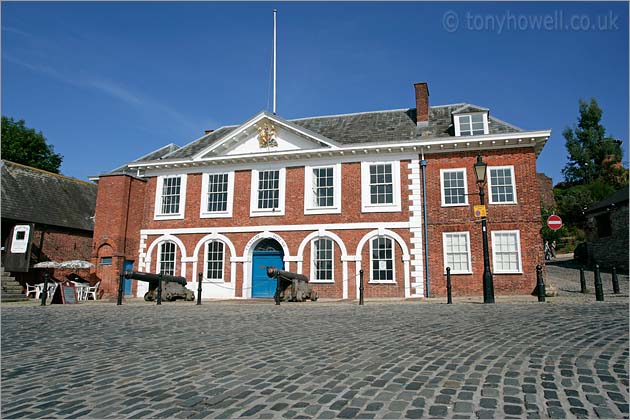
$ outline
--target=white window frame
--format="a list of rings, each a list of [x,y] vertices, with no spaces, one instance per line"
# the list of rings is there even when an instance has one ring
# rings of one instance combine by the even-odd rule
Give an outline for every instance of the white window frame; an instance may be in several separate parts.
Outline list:
[[[305,166],[304,171],[305,171],[304,198],[304,214],[337,214],[341,213],[341,163],[330,165]],[[313,180],[313,170],[318,169],[324,169],[327,168],[333,168],[333,199],[334,201],[333,206],[322,207],[314,205]]]
[[[374,284],[396,284],[396,241],[392,238],[388,236],[374,236],[369,240],[370,246],[370,256],[369,261],[370,279],[369,283]],[[373,244],[374,240],[381,238],[387,239],[391,242],[392,248],[392,280],[375,280],[373,277]]]
[[[390,161],[369,160],[361,162],[361,187],[362,213],[378,212],[401,212],[401,190],[400,167],[400,160]],[[385,204],[372,204],[370,194],[370,167],[374,165],[386,165],[390,164],[392,168],[392,182],[393,202]]]
[[[282,167],[269,167],[252,169],[251,174],[250,214],[250,217],[267,216],[283,216],[285,212],[286,174],[286,168]],[[271,171],[279,171],[279,187],[278,208],[272,210],[268,209],[260,209],[257,207],[258,203],[258,181],[260,172]]]
[[[176,243],[170,240],[166,240],[160,242],[157,246],[157,257],[156,270],[156,274],[161,274],[162,254],[162,248],[163,244],[167,243],[171,243],[174,247],[173,275],[177,275],[177,263],[178,247]]]
[[[200,218],[227,218],[232,217],[233,211],[234,185],[234,171],[207,171],[202,173],[202,182],[200,210]],[[228,174],[227,187],[227,203],[225,211],[217,211],[213,212],[207,210],[209,193],[208,191],[210,175],[219,175],[221,174]]]
[[[451,274],[472,274],[471,246],[470,239],[470,233],[467,231],[455,231],[451,232],[442,232],[443,258],[443,268],[445,275],[447,266],[448,268],[447,247],[447,237],[453,235],[460,235],[464,234],[466,238],[467,250],[467,254],[468,270],[456,270],[451,267]]]
[[[324,236],[320,237],[314,238],[311,242],[311,257],[310,261],[311,263],[310,278],[309,283],[329,284],[335,284],[335,242],[331,238]],[[315,249],[315,242],[322,239],[327,240],[331,242],[332,247],[331,248],[332,270],[332,280],[319,280],[316,278],[315,261],[316,254]]]
[[[489,133],[488,116],[488,112],[483,112],[479,113],[475,113],[459,114],[454,115],[455,125],[454,123],[455,132],[455,136],[462,136],[460,125],[460,118],[468,118],[471,123],[471,129],[472,127],[472,115],[482,114],[482,116],[484,127],[484,135],[490,134]],[[475,136],[471,134],[465,136],[469,137]],[[475,135],[481,135],[480,133]]]
[[[520,231],[518,230],[497,230],[491,232],[492,244],[493,270],[493,274],[523,274],[522,257],[521,248]],[[516,234],[516,250],[518,258],[518,270],[505,270],[497,269],[496,262],[497,262],[496,253],[497,247],[495,246],[495,242],[496,234]]]
[[[185,215],[187,182],[187,174],[170,174],[157,177],[155,196],[154,215],[154,220],[171,220],[184,219]],[[181,180],[180,185],[180,190],[179,213],[174,213],[164,214],[161,212],[162,204],[162,194],[164,179],[169,178],[173,178],[178,176]]]
[[[488,166],[486,175],[488,182],[488,200],[489,204],[496,204],[500,205],[505,204],[517,204],[517,191],[516,186],[514,166],[512,165],[507,165],[503,166]],[[513,192],[513,201],[493,201],[492,186],[493,188],[492,181],[491,171],[496,169],[511,169],[511,177]]]
[[[468,194],[467,173],[466,168],[445,168],[440,170],[440,175],[441,197],[441,203],[442,207],[450,207],[467,206],[469,205],[468,198]],[[447,204],[445,198],[444,174],[448,172],[463,172],[464,190],[464,203]]]
[[[223,241],[217,240],[209,240],[204,245],[204,262],[203,281],[207,282],[218,283],[225,282],[225,269],[226,265],[225,263],[226,245]],[[208,267],[208,252],[209,244],[215,242],[222,243],[222,270],[220,279],[211,279],[207,277]]]

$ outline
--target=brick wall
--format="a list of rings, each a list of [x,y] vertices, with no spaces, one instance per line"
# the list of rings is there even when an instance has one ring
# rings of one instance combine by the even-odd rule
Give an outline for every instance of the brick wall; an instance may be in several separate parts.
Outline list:
[[[41,261],[52,261],[61,262],[71,260],[81,260],[90,261],[92,237],[92,232],[52,226],[43,227],[36,224],[32,237],[32,243],[31,264]],[[44,270],[40,269],[32,269],[26,273],[15,273],[17,278],[22,284],[27,283],[34,284],[43,281]],[[74,273],[86,279],[90,280],[90,270],[79,270],[55,269],[50,271],[52,277],[61,281],[65,281],[68,274]]]
[[[191,227],[255,226],[266,225],[299,224],[348,223],[368,222],[409,221],[408,176],[410,172],[407,167],[408,161],[400,161],[401,188],[402,194],[401,198],[402,212],[396,213],[361,213],[361,163],[342,164],[341,187],[342,214],[332,214],[304,215],[304,167],[290,167],[286,169],[286,181],[285,216],[250,217],[251,170],[235,171],[235,189],[232,218],[200,218],[200,207],[202,174],[188,174],[187,179],[187,190],[185,216],[185,220],[154,220],[155,190],[157,181],[155,177],[150,178],[146,186],[144,224],[143,229],[161,229]]]
[[[608,212],[589,215],[588,220],[589,227],[588,232],[588,246],[589,264],[599,264],[602,269],[606,271],[610,271],[614,265],[621,272],[628,272],[629,250],[630,245],[628,233],[629,229],[629,208],[627,202]],[[599,236],[597,226],[596,218],[602,215],[610,221],[610,235],[602,237]]]
[[[470,235],[472,274],[462,275],[452,275],[452,295],[479,295],[483,293],[482,281],[483,263],[482,237],[480,219],[474,219],[473,206],[480,203],[473,166],[476,161],[477,153],[472,151],[429,156],[427,167],[427,209],[429,233],[431,296],[446,296],[446,282],[442,238],[442,232],[468,231]],[[490,166],[513,165],[517,199],[517,204],[488,204],[488,186],[485,185],[489,250],[492,271],[492,243],[491,232],[497,230],[520,230],[523,274],[494,274],[494,288],[496,294],[515,294],[531,292],[536,284],[535,265],[544,261],[539,233],[540,227],[540,198],[536,176],[536,156],[531,148],[494,151],[484,151],[482,160]],[[441,200],[440,169],[453,169],[466,168],[468,195],[468,205],[459,207],[442,207]]]
[[[104,176],[99,179],[95,215],[95,223],[91,255],[92,261],[96,266],[94,273],[97,279],[101,281],[100,287],[104,290],[106,295],[115,295],[118,288],[118,275],[123,268],[124,260],[137,261],[141,228],[145,218],[146,188],[146,182],[126,175],[117,176]],[[100,263],[102,257],[112,257],[112,265],[104,265]]]

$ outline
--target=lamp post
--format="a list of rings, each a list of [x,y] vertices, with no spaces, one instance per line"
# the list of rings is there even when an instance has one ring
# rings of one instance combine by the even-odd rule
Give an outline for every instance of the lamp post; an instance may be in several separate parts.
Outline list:
[[[484,212],[481,218],[482,230],[484,267],[483,276],[483,284],[484,304],[490,303],[494,303],[494,296],[493,277],[490,268],[488,244],[487,225],[486,217]],[[485,206],[485,199],[484,186],[486,182],[487,170],[487,164],[483,161],[479,152],[477,156],[477,162],[473,165],[479,191],[480,201],[481,205]]]

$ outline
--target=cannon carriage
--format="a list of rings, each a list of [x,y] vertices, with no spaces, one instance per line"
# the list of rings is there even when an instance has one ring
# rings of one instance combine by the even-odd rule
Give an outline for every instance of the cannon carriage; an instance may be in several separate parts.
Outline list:
[[[277,303],[281,301],[303,302],[308,299],[315,302],[318,298],[317,292],[312,289],[308,282],[308,278],[304,275],[281,270],[274,267],[267,267],[267,275],[271,278],[277,278],[278,282],[278,286],[274,298]]]
[[[163,299],[167,301],[173,301],[179,299],[190,301],[194,301],[194,293],[185,287],[187,283],[184,277],[130,271],[126,271],[123,275],[126,278],[149,282],[149,291],[144,296],[145,301],[151,301]]]

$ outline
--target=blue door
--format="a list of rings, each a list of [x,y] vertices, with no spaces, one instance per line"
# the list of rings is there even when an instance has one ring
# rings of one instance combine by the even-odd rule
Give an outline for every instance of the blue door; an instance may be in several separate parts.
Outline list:
[[[125,278],[123,285],[123,295],[128,296],[132,294],[132,280],[130,279]],[[133,269],[133,264],[134,262],[129,260],[125,260],[124,262],[124,266],[123,270],[126,271],[132,271]]]
[[[277,284],[276,278],[270,278],[267,276],[266,267],[271,266],[281,269],[284,269],[283,256],[282,252],[272,251],[255,251],[253,255],[252,286],[252,298],[273,298]]]

